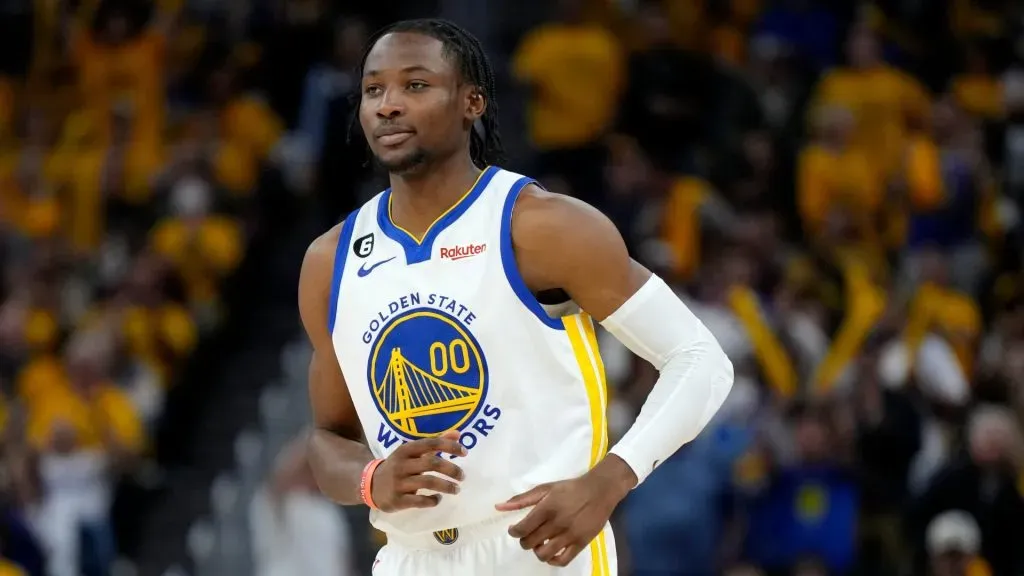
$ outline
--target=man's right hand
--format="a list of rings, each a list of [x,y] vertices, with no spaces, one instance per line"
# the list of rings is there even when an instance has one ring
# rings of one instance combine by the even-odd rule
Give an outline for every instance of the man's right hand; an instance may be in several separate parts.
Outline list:
[[[411,508],[427,508],[437,506],[442,494],[456,494],[460,491],[457,483],[425,472],[434,472],[456,481],[463,480],[463,470],[449,460],[441,457],[438,453],[465,456],[467,451],[459,442],[459,432],[449,431],[437,437],[417,440],[400,446],[377,467],[373,474],[371,486],[373,501],[380,510],[390,512]],[[421,495],[416,492],[422,489],[432,491],[439,494]]]

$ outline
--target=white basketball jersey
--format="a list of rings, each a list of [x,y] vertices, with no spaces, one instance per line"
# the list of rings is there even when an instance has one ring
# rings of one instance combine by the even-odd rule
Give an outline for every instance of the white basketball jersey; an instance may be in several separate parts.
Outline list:
[[[481,173],[477,183],[418,240],[391,222],[389,189],[376,196],[345,220],[337,249],[329,323],[336,353],[370,448],[376,457],[384,458],[405,442],[459,429],[466,456],[452,458],[466,472],[459,495],[444,495],[436,508],[371,514],[372,525],[385,532],[411,535],[432,532],[441,544],[452,528],[471,525],[497,515],[494,505],[541,483],[580,476],[598,461],[607,448],[605,379],[591,318],[569,303],[569,315],[549,315],[528,290],[518,270],[511,243],[512,208],[521,189],[534,180],[492,166]]]

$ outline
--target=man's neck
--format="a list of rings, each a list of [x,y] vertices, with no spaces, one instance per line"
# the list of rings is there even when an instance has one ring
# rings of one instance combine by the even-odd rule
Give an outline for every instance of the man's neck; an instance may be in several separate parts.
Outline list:
[[[399,175],[391,174],[391,216],[393,223],[410,232],[421,240],[428,228],[437,218],[462,198],[478,179],[480,171],[473,163],[468,155],[459,154],[437,164],[425,167],[423,171],[415,174]]]

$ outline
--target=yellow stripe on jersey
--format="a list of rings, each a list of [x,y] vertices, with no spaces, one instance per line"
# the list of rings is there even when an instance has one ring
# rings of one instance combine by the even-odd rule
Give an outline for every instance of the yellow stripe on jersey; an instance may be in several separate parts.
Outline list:
[[[606,532],[609,528],[605,527],[589,545],[592,567],[591,572],[591,576],[616,576],[611,574],[611,570],[607,552],[607,545]]]
[[[602,435],[602,445],[599,450],[599,456],[603,457],[608,449],[607,410],[609,397],[608,392],[608,388],[603,360],[601,355],[593,321],[591,317],[588,315],[583,318],[584,333],[591,352],[591,356],[596,364],[601,396],[601,409],[602,423],[601,427]]]
[[[586,391],[591,414],[592,442],[589,468],[594,467],[604,455],[608,447],[607,420],[606,416],[607,404],[607,388],[605,370],[598,346],[595,329],[591,317],[584,313],[563,317],[563,322],[579,367]],[[590,552],[592,568],[592,576],[611,576],[608,557],[605,531],[603,530],[588,546]]]
[[[601,559],[599,543],[599,538],[595,538],[588,546],[590,553],[592,570],[591,568],[591,576],[605,576]]]
[[[591,346],[585,326],[590,325],[590,331],[594,332],[589,315],[575,314],[562,319],[583,379],[590,409],[592,432],[592,441],[589,468],[595,466],[604,454],[607,440],[606,412],[604,398],[603,370],[596,345]]]
[[[601,560],[601,571],[604,576],[617,576],[612,574],[608,556],[606,532],[611,528],[607,527],[602,530],[596,540],[598,540]]]

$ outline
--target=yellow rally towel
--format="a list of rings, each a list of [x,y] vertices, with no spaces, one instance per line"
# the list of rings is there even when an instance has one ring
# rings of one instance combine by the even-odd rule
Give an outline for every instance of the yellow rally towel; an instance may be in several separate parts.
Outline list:
[[[701,242],[700,218],[698,212],[707,195],[707,184],[698,178],[683,177],[676,180],[669,192],[663,214],[662,231],[662,238],[669,247],[675,259],[672,271],[678,280],[689,280],[700,264]]]
[[[755,294],[752,290],[744,286],[735,286],[730,289],[728,300],[733,311],[744,327],[752,343],[756,358],[768,383],[775,392],[784,398],[791,398],[798,390],[798,378],[797,373],[787,351],[763,316]]]
[[[844,270],[844,278],[847,294],[847,313],[833,343],[812,380],[815,391],[827,391],[857,354],[884,311],[887,303],[886,293],[871,281],[869,272],[865,266],[859,263],[848,263]]]

